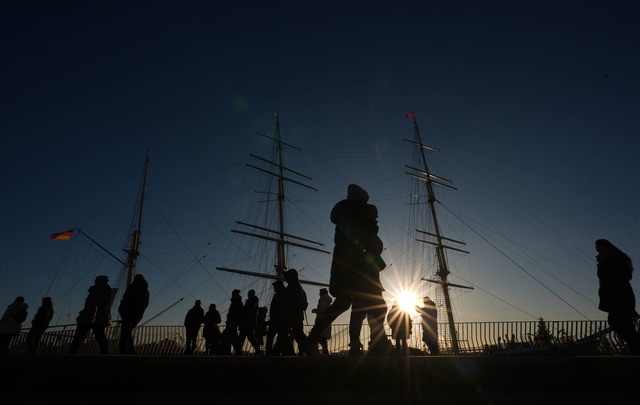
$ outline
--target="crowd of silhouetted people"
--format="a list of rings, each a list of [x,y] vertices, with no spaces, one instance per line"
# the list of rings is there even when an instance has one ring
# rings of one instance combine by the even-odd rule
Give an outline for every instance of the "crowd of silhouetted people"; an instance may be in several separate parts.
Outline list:
[[[330,220],[335,226],[334,245],[330,274],[329,288],[320,288],[317,306],[311,310],[317,316],[308,336],[304,330],[305,313],[309,304],[296,269],[278,269],[277,279],[272,284],[273,291],[269,306],[261,305],[254,289],[248,290],[244,302],[239,288],[232,291],[224,325],[216,304],[210,304],[206,313],[199,298],[185,315],[185,355],[195,355],[201,330],[204,341],[204,353],[210,355],[243,355],[246,341],[255,355],[280,356],[303,355],[330,355],[328,342],[331,337],[331,326],[336,318],[350,309],[348,356],[364,355],[361,331],[365,318],[371,331],[367,353],[373,355],[410,354],[408,342],[413,333],[411,315],[395,301],[389,310],[383,296],[380,273],[387,266],[382,258],[383,244],[378,235],[378,212],[376,206],[369,203],[369,194],[356,184],[350,184],[347,189],[347,197],[336,204],[331,211]],[[599,291],[599,309],[608,313],[608,325],[623,339],[632,355],[640,355],[640,334],[635,326],[639,316],[635,309],[635,297],[630,284],[633,270],[631,259],[608,240],[598,239],[595,243]],[[109,354],[109,345],[104,330],[111,325],[112,288],[108,285],[108,277],[100,274],[89,288],[85,302],[76,319],[77,325],[69,350],[70,355],[77,353],[88,333],[92,332],[102,354]],[[142,274],[137,274],[127,288],[117,309],[121,319],[118,354],[137,354],[132,333],[143,317],[149,302],[149,286]],[[22,296],[18,296],[7,308],[0,321],[0,353],[7,353],[13,337],[19,335],[28,315],[28,306]],[[423,297],[423,306],[414,306],[420,318],[422,340],[429,354],[439,355],[437,312],[436,304],[428,297]],[[43,335],[51,322],[54,312],[51,297],[44,297],[26,336],[27,349],[31,353],[37,353]],[[391,330],[391,341],[384,330],[385,318]]]

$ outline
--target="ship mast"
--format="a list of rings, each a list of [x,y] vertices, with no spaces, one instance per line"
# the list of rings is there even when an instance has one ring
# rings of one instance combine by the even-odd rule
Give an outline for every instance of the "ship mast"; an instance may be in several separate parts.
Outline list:
[[[257,133],[259,135],[269,139],[275,143],[274,161],[251,154],[249,155],[255,159],[267,164],[269,168],[265,169],[252,164],[246,165],[277,180],[277,222],[276,229],[272,229],[239,221],[235,223],[246,228],[250,228],[261,233],[237,229],[231,232],[270,241],[275,242],[276,250],[274,267],[275,275],[217,266],[217,270],[256,277],[284,279],[283,273],[288,270],[286,252],[287,246],[292,246],[328,254],[332,253],[316,246],[324,246],[323,244],[287,233],[285,227],[285,183],[291,183],[316,192],[319,190],[293,178],[298,176],[305,180],[311,180],[310,177],[286,167],[283,160],[283,152],[285,147],[293,150],[300,151],[300,149],[283,141],[281,136],[279,114],[276,110],[275,115],[275,132],[273,136]],[[300,283],[321,286],[328,286],[327,284],[308,281],[300,279]]]
[[[421,167],[417,168],[409,166],[404,166],[409,169],[406,173],[423,183],[426,187],[428,199],[427,199],[430,216],[433,222],[433,232],[429,232],[416,229],[416,232],[431,237],[431,240],[416,239],[416,241],[435,246],[437,265],[436,280],[422,278],[422,280],[439,284],[442,290],[449,331],[453,353],[459,354],[459,344],[455,327],[454,318],[449,291],[450,287],[473,289],[472,287],[449,283],[448,278],[449,272],[445,250],[453,250],[465,253],[469,252],[445,244],[445,241],[466,245],[462,242],[448,238],[443,236],[439,224],[435,204],[437,200],[435,194],[434,185],[436,185],[456,190],[456,188],[451,185],[451,181],[435,175],[430,172],[426,158],[425,151],[438,151],[437,149],[423,144],[416,118],[414,113],[409,113],[407,117],[412,117],[414,126],[414,141],[404,140],[415,145],[418,149],[420,163]]]
[[[140,254],[140,250],[139,250],[143,216],[144,201],[147,176],[149,161],[149,153],[147,152],[144,167],[143,175],[139,199],[137,209],[137,214],[134,218],[136,225],[133,231],[131,241],[130,247],[123,249],[127,254],[126,268],[127,270],[126,283],[125,287],[131,284],[135,275],[137,260]]]

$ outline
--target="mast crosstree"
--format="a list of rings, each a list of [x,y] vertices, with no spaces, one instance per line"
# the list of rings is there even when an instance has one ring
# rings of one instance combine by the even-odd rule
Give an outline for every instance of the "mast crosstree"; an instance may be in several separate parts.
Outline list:
[[[408,170],[406,174],[424,184],[427,194],[428,208],[433,227],[432,232],[416,229],[417,234],[424,235],[432,239],[415,239],[416,241],[434,246],[437,262],[436,280],[424,278],[420,280],[439,284],[443,294],[449,334],[452,350],[456,355],[460,352],[459,345],[449,291],[449,287],[472,289],[474,288],[448,282],[448,277],[450,273],[447,262],[446,250],[452,250],[464,253],[470,253],[459,248],[444,243],[449,242],[465,245],[464,242],[442,236],[435,206],[436,199],[434,185],[456,190],[450,180],[432,174],[429,168],[425,153],[427,151],[437,152],[438,149],[425,145],[422,141],[415,115],[412,111],[406,117],[412,117],[414,126],[414,140],[404,140],[416,146],[419,156],[420,168],[404,165]]]
[[[321,248],[323,244],[318,242],[293,235],[287,232],[285,228],[285,202],[286,198],[285,185],[289,183],[314,191],[319,191],[297,179],[312,180],[308,176],[286,167],[283,160],[283,151],[285,147],[300,151],[300,149],[283,141],[281,136],[279,114],[276,110],[275,117],[275,130],[274,137],[260,133],[257,134],[273,141],[275,146],[274,159],[268,159],[251,154],[251,157],[266,164],[268,169],[248,163],[247,166],[275,179],[277,183],[276,197],[277,201],[277,223],[274,229],[239,221],[235,222],[246,229],[231,230],[235,233],[276,243],[275,252],[274,273],[270,274],[230,268],[226,267],[215,267],[221,271],[256,277],[284,280],[284,272],[289,270],[286,253],[289,246],[328,254],[332,253]],[[328,284],[299,279],[300,283],[328,287]]]

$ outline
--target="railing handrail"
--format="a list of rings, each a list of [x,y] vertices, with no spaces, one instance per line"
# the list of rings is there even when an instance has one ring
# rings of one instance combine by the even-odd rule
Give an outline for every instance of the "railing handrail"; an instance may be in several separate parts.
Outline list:
[[[599,355],[606,354],[627,354],[625,346],[609,328],[606,320],[590,321],[530,321],[457,322],[456,326],[459,346],[459,355],[496,354],[535,354],[539,353]],[[134,341],[138,353],[155,355],[168,354],[181,354],[184,350],[185,333],[183,325],[147,325],[137,327],[134,331]],[[43,335],[38,352],[50,354],[62,354],[67,352],[75,331],[76,324],[52,325]],[[345,354],[348,350],[348,324],[332,324],[329,342],[329,351],[334,354]],[[406,341],[414,355],[426,354],[426,348],[422,341],[422,332],[420,323],[413,323],[411,337]],[[111,352],[116,353],[121,327],[116,323],[105,331]],[[24,330],[12,339],[10,352],[27,353],[25,339],[29,328]],[[90,332],[78,353],[99,353],[93,336]],[[441,334],[439,338],[440,354],[453,354],[450,342]],[[361,340],[366,350],[369,340],[369,328],[365,324],[362,329]],[[204,339],[200,335],[195,352],[200,353],[204,352]],[[250,345],[246,341],[243,351],[252,352]],[[444,331],[445,324],[440,322],[439,330]],[[388,335],[391,336],[389,326],[385,325]],[[306,325],[307,333],[312,325]]]

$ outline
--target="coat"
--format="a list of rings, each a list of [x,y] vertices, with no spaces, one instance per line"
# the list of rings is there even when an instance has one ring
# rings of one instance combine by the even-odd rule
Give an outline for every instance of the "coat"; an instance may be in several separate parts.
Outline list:
[[[22,322],[15,319],[19,310],[28,310],[28,305],[23,302],[14,302],[8,306],[3,315],[0,319],[0,335],[17,335],[20,333],[22,326]]]
[[[109,326],[111,325],[111,309],[112,289],[107,283],[101,284],[96,283],[89,288],[89,294],[85,300],[85,304],[83,308],[76,319],[79,325],[88,325]]]
[[[605,312],[636,316],[635,305],[635,296],[630,283],[632,276],[633,269],[630,258],[621,251],[614,250],[603,256],[598,255],[597,275],[599,279],[599,309]]]
[[[37,312],[32,321],[32,329],[36,329],[44,331],[49,327],[50,322],[53,318],[54,310],[52,305],[49,301],[49,303],[43,303]]]
[[[149,303],[149,297],[148,282],[141,278],[136,278],[127,288],[118,307],[118,311],[124,321],[130,322],[135,326],[142,320],[145,311]]]
[[[330,215],[331,222],[335,224],[334,246],[330,277],[330,293],[334,296],[356,293],[372,293],[379,294],[384,290],[380,281],[379,273],[380,269],[373,265],[373,258],[379,258],[383,248],[382,243],[377,235],[378,229],[376,218],[372,218],[371,214],[373,205],[367,204],[366,201],[345,199],[337,203],[333,208]]]

